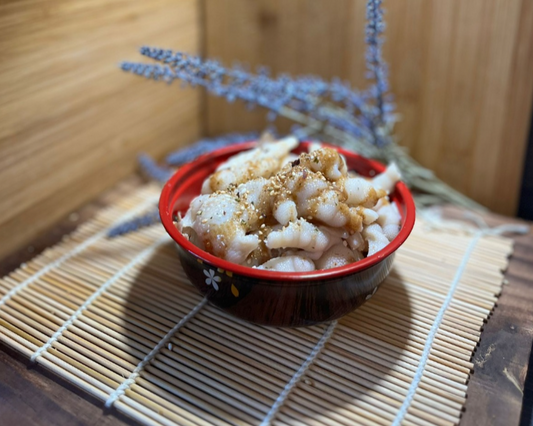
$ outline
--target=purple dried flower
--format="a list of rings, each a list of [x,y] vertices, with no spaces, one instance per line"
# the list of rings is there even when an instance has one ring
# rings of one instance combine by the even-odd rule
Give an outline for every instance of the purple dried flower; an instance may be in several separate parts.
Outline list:
[[[383,21],[382,0],[367,0],[366,52],[367,74],[374,82],[370,88],[364,92],[359,92],[351,88],[350,84],[335,79],[329,82],[314,76],[305,76],[294,78],[287,75],[271,77],[267,69],[261,68],[255,73],[250,72],[241,66],[230,68],[222,66],[218,61],[206,59],[180,52],[145,46],[140,49],[141,54],[157,61],[162,64],[143,64],[124,62],[121,66],[123,70],[148,78],[165,81],[170,83],[177,78],[187,85],[204,87],[209,93],[225,98],[229,103],[241,99],[248,107],[261,106],[270,110],[268,120],[273,120],[279,115],[289,116],[302,124],[302,117],[320,121],[325,125],[329,125],[371,145],[381,146],[389,143],[388,130],[394,121],[394,107],[388,94],[387,67],[382,56],[383,33],[385,26]]]
[[[241,100],[250,106],[258,105],[271,110],[270,120],[285,107],[325,122],[358,138],[363,135],[372,143],[376,142],[370,125],[374,125],[375,117],[374,107],[368,104],[363,95],[352,89],[349,85],[335,80],[330,83],[316,77],[310,76],[291,78],[285,74],[273,79],[268,77],[264,71],[260,74],[251,74],[238,67],[230,69],[222,67],[218,62],[210,60],[202,61],[199,57],[178,53],[171,55],[165,54],[166,67],[152,65],[125,63],[121,66],[125,70],[149,78],[171,82],[175,79],[179,79],[188,84],[202,86],[215,95],[224,97],[230,102]],[[345,114],[334,113],[321,107],[320,103],[327,98],[344,105]],[[140,52],[151,58],[157,59],[162,56],[162,49],[143,47]]]
[[[263,68],[256,75],[246,71],[241,67],[225,68],[216,61],[212,60],[202,60],[197,56],[184,54],[179,52],[172,54],[162,49],[147,47],[142,47],[140,53],[148,57],[164,62],[166,66],[138,64],[125,61],[121,66],[123,70],[149,78],[170,82],[175,79],[179,79],[192,86],[202,86],[215,95],[224,97],[231,102],[238,99],[244,101],[248,104],[259,105],[277,111],[293,99],[297,100],[306,105],[307,109],[311,108],[317,97],[321,95],[327,84],[316,79],[303,78],[299,81],[295,81],[286,76],[281,76],[275,79],[269,77]]]
[[[167,181],[175,171],[171,169],[166,167],[159,166],[149,155],[143,153],[138,156],[138,161],[141,168],[144,173],[150,178],[163,183]]]
[[[135,217],[129,220],[115,226],[110,229],[107,234],[108,238],[113,238],[122,235],[138,230],[142,228],[147,227],[160,222],[160,218],[159,211],[155,208],[144,214]]]
[[[394,108],[385,96],[389,89],[388,78],[388,68],[382,56],[383,34],[386,26],[383,19],[382,0],[368,0],[367,5],[367,15],[366,36],[365,40],[367,45],[366,57],[367,73],[367,77],[375,82],[369,90],[370,96],[376,100],[377,112],[381,124],[384,124],[391,120],[391,113]]]

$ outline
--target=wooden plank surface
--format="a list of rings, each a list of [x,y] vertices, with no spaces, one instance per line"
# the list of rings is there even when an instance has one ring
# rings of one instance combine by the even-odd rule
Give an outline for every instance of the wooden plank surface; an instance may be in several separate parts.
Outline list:
[[[508,281],[499,300],[496,308],[481,336],[480,345],[473,357],[475,369],[469,384],[466,408],[459,426],[492,425],[512,426],[530,423],[533,410],[533,376],[527,369],[533,339],[531,306],[533,302],[533,233],[523,236],[514,236],[515,249],[505,276]],[[29,361],[0,344],[0,416],[10,424],[19,424],[41,426],[52,424],[57,426],[78,425],[132,425],[130,420],[117,416],[116,412],[105,413],[101,403],[87,396],[72,386],[50,374],[40,367],[31,367]],[[0,262],[0,276],[3,276],[47,247],[59,242],[63,234],[73,230],[75,226],[91,218],[100,209],[139,185],[142,180],[137,177],[130,177],[112,190],[104,194],[95,201],[63,219],[58,225],[26,247]],[[518,220],[496,215],[484,215],[491,226],[507,223],[525,223]],[[446,208],[445,217],[463,218],[462,211],[452,208]]]
[[[72,426],[128,426],[138,424],[114,410],[104,412],[103,403],[38,365],[33,365],[25,358],[10,348],[0,345],[0,416],[2,424],[26,426]],[[80,224],[92,218],[101,209],[108,206],[118,197],[126,195],[133,188],[139,185],[143,180],[135,176],[122,181],[111,190],[104,193],[95,200],[76,211],[69,214],[53,227],[18,251],[2,259],[0,263],[0,276],[4,276],[7,272],[16,268],[23,262],[27,261],[48,247],[60,242],[61,238],[71,232]]]
[[[459,425],[530,425],[533,421],[533,371],[527,371],[533,366],[530,360],[533,340],[533,249],[533,227],[528,235],[513,235],[514,249],[505,277],[508,283],[504,287],[493,314],[482,332],[480,343],[472,359],[474,366],[474,372],[469,381],[465,411]],[[523,221],[487,213],[484,218],[491,227],[509,223],[527,223]],[[445,216],[460,219],[464,218],[462,211],[451,207],[445,210]]]
[[[200,134],[200,92],[148,82],[121,72],[117,65],[123,60],[143,60],[137,49],[144,44],[171,46],[194,52],[200,48],[199,0],[109,1],[26,0],[0,2],[0,99],[0,242],[0,256],[4,256],[37,235],[68,212],[88,201],[136,169],[136,156],[142,149],[158,156],[182,144],[189,143]]]
[[[533,91],[533,2],[526,0],[513,0],[505,2],[498,0],[443,1],[435,0],[398,0],[385,2],[387,27],[384,54],[390,65],[392,87],[402,119],[396,128],[400,143],[409,148],[414,157],[448,183],[496,212],[513,215],[517,209],[527,134],[530,122]],[[206,0],[206,54],[223,60],[228,64],[237,61],[255,66],[262,64],[269,66],[274,72],[313,73],[326,78],[338,76],[364,88],[364,48],[365,0],[337,0],[334,6],[328,0],[295,0],[288,2],[261,0]],[[209,97],[207,105],[207,131],[211,134],[240,130],[261,129],[265,124],[263,111],[251,113],[241,104],[228,105],[225,101]]]
[[[31,366],[21,356],[11,349],[3,345],[0,348],[0,413],[3,425],[32,426],[128,426],[138,424],[115,411],[111,413],[104,411],[99,401],[90,397],[85,393],[68,382],[57,377],[40,366]]]

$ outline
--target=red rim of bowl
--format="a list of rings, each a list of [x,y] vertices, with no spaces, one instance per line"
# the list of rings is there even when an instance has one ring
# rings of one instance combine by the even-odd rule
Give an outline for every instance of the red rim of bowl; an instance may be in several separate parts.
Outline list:
[[[237,153],[254,147],[256,142],[252,141],[228,146],[200,156],[196,160],[181,167],[176,172],[163,187],[159,202],[159,213],[164,227],[175,242],[194,256],[218,268],[245,276],[259,279],[275,281],[293,281],[330,279],[353,274],[371,267],[392,254],[403,244],[410,234],[413,228],[415,220],[415,205],[411,193],[403,181],[396,184],[395,191],[399,193],[405,205],[405,217],[404,222],[399,233],[385,248],[374,254],[351,264],[336,268],[307,272],[296,272],[291,273],[256,269],[251,267],[243,266],[224,260],[202,250],[185,238],[178,230],[173,223],[173,207],[169,206],[172,189],[178,181],[190,171],[196,168],[202,163],[208,162],[228,153]],[[361,156],[355,153],[336,146],[324,144],[322,145],[332,147],[342,154],[350,156],[356,155]],[[384,170],[384,166],[379,162],[365,158],[372,167],[380,171]]]

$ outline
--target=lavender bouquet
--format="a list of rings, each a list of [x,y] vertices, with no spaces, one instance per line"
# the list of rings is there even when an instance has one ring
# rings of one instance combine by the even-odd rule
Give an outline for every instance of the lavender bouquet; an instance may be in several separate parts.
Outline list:
[[[397,117],[388,82],[388,69],[382,55],[384,25],[382,0],[367,0],[366,47],[366,64],[369,87],[361,91],[338,79],[327,81],[315,76],[292,77],[288,75],[270,76],[267,68],[261,68],[254,74],[238,66],[225,67],[217,61],[180,52],[144,46],[140,50],[141,54],[155,61],[151,63],[122,62],[122,70],[150,79],[172,83],[175,79],[193,87],[202,87],[210,94],[224,98],[229,102],[242,101],[251,107],[262,107],[268,110],[268,119],[274,122],[279,115],[294,121],[293,134],[301,139],[314,139],[339,145],[384,163],[396,162],[406,183],[415,192],[415,199],[419,207],[443,203],[452,203],[472,209],[484,208],[438,179],[433,172],[423,167],[409,156],[407,152],[394,141],[393,130]],[[231,134],[212,139],[204,139],[185,149],[171,154],[166,158],[165,165],[161,166],[145,155],[140,157],[141,168],[152,178],[165,182],[173,167],[192,160],[202,153],[227,145],[256,138],[257,134]],[[112,231],[114,236],[157,221],[157,217],[152,212],[144,218],[138,218]]]

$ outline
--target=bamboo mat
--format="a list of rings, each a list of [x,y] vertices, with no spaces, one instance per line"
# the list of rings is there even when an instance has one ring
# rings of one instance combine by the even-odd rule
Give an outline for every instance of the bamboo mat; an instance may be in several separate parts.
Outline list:
[[[266,328],[239,321],[206,304],[182,272],[174,246],[160,225],[111,240],[104,238],[108,227],[154,205],[159,190],[154,186],[145,186],[80,227],[75,233],[0,281],[0,339],[10,346],[123,413],[146,425],[319,425],[457,424],[465,400],[468,378],[473,366],[469,359],[479,339],[481,329],[500,293],[508,256],[512,253],[512,242],[507,238],[431,228],[420,219],[409,239],[397,253],[393,271],[373,297],[363,307],[336,322],[307,328],[291,329]]]

